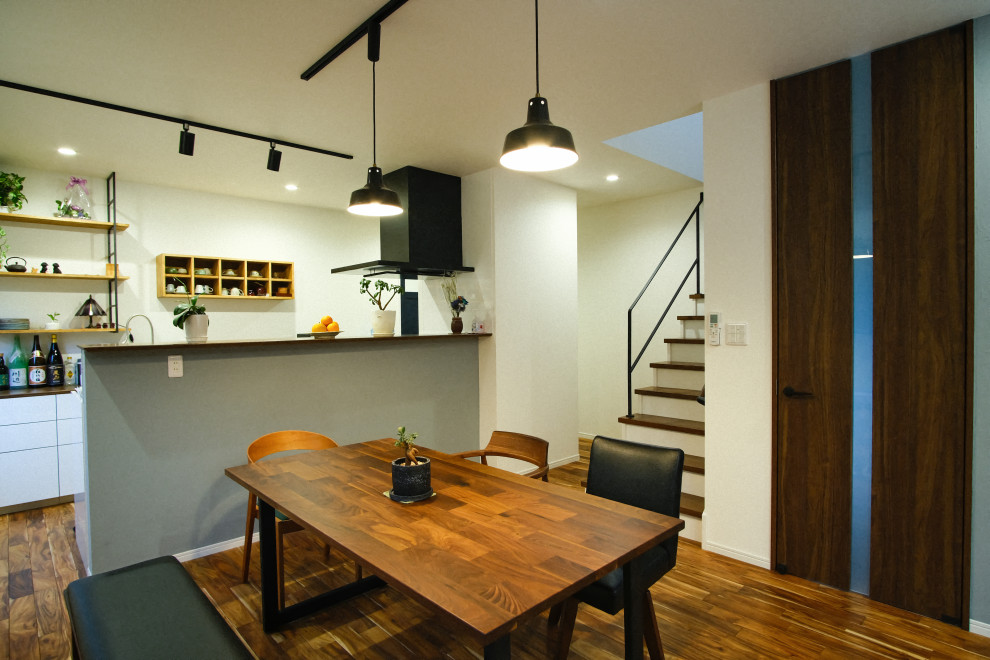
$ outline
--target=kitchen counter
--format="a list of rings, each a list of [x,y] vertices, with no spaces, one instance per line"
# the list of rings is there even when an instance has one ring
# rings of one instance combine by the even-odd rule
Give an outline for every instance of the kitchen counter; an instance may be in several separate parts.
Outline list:
[[[302,338],[268,338],[244,340],[211,340],[195,343],[182,342],[147,344],[119,344],[113,343],[87,344],[79,346],[88,352],[119,351],[126,351],[144,349],[156,349],[165,347],[198,350],[219,347],[238,346],[236,347],[290,345],[302,343],[316,344],[322,346],[330,346],[344,344],[373,342],[377,344],[404,342],[447,340],[462,340],[467,338],[490,337],[492,333],[467,333],[455,334],[449,333],[440,335],[399,335],[391,337],[373,337],[369,336],[353,337],[337,337],[332,339]]]
[[[101,572],[165,554],[176,554],[239,543],[243,536],[246,495],[243,490],[224,476],[224,468],[247,462],[246,448],[255,439],[274,430],[301,429],[325,434],[341,445],[395,436],[398,425],[419,433],[419,444],[448,453],[481,447],[479,361],[483,334],[376,337],[321,339],[302,338],[131,345],[101,344],[83,346],[86,491],[76,502],[77,531],[85,565],[92,572]],[[181,377],[169,377],[169,363],[178,362]]]

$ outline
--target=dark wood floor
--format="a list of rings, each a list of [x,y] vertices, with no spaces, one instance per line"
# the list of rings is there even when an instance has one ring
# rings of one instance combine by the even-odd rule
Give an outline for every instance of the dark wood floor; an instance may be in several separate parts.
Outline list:
[[[667,658],[990,658],[990,639],[850,594],[772,572],[701,550],[698,545],[682,541],[676,568],[652,589]],[[239,584],[241,549],[234,549],[185,563],[186,568],[260,658],[453,659],[479,659],[480,647],[441,627],[426,609],[388,588],[355,599],[347,606],[309,617],[272,636],[264,635],[258,620],[257,551],[250,584]],[[65,659],[69,654],[66,616],[59,595],[66,584],[78,576],[80,563],[74,546],[71,505],[65,505],[0,517],[0,659]],[[288,537],[286,556],[287,599],[290,603],[352,579],[352,566],[335,553],[324,563],[321,546],[305,532]],[[612,617],[583,606],[579,611],[570,657],[588,660],[614,660],[622,657],[622,616]],[[513,658],[545,658],[544,615],[526,623],[512,635]],[[577,487],[587,470],[579,463],[550,471],[552,481]]]

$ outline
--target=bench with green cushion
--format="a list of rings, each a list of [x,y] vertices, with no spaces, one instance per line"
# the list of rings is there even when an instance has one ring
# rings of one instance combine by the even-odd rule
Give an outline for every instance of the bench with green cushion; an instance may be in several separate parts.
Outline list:
[[[136,659],[232,659],[253,657],[178,561],[173,556],[166,556],[77,580],[69,584],[64,593],[72,630],[73,657],[92,660]]]

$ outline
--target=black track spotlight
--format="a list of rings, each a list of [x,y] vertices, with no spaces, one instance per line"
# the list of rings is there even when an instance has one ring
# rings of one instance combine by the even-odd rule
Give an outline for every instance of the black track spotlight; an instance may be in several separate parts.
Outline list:
[[[271,142],[270,150],[268,156],[267,169],[271,171],[278,172],[280,167],[280,163],[282,155],[281,151],[275,149],[275,143]]]
[[[180,134],[179,154],[189,156],[193,156],[194,151],[195,137],[194,133],[189,132],[189,124],[183,124],[183,130]]]

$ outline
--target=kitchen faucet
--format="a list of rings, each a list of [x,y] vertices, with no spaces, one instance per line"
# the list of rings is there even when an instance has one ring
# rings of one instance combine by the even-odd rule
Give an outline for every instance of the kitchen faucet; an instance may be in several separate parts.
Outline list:
[[[142,314],[136,314],[129,317],[124,326],[123,333],[118,343],[120,346],[126,343],[128,338],[132,344],[134,341],[133,337],[130,331],[130,324],[133,319],[139,317],[144,318],[148,322],[151,333],[151,344],[154,344],[154,329],[151,320],[146,316]]]

